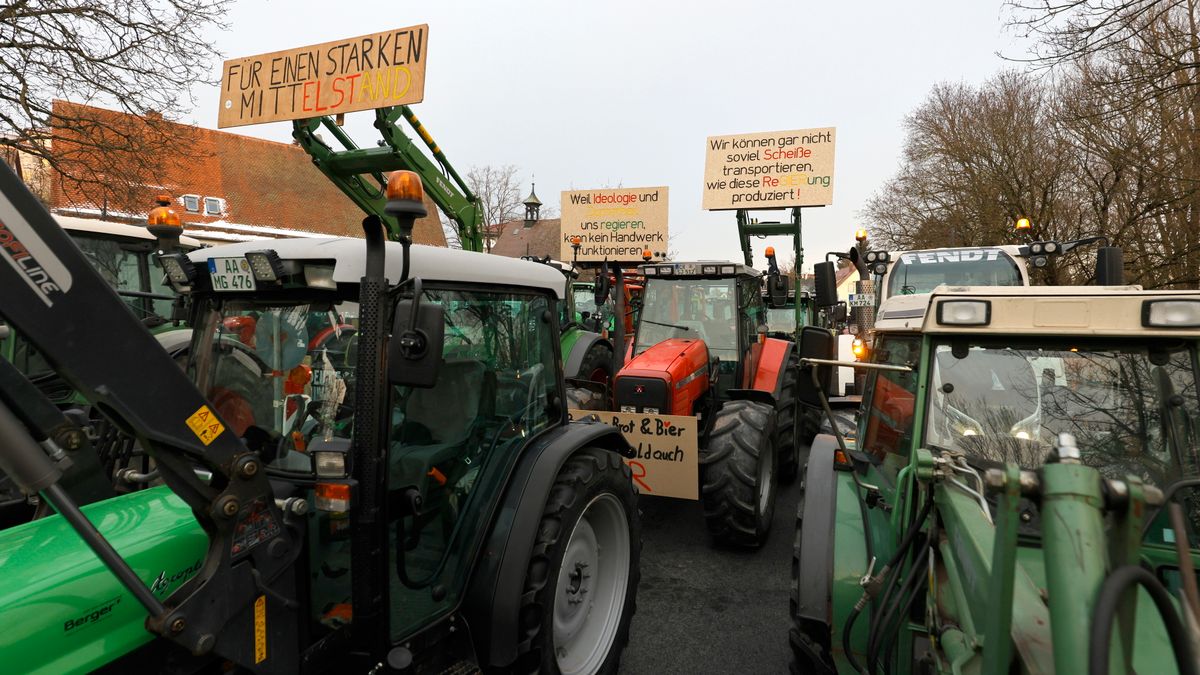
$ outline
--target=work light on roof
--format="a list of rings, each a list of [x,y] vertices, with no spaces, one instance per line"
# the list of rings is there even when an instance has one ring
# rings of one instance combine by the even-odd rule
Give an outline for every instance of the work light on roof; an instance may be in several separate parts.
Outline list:
[[[990,324],[990,302],[985,300],[943,300],[938,304],[937,313],[938,324],[964,326],[981,326]]]
[[[1200,327],[1200,299],[1171,299],[1167,300],[1147,300],[1143,302],[1142,317],[1143,325],[1149,327],[1176,328],[1189,328]]]
[[[650,265],[646,265],[641,267],[641,272],[643,276],[657,276],[657,267]]]
[[[887,262],[876,262],[873,267],[872,270],[875,275],[882,276],[887,272]]]
[[[268,250],[250,251],[244,255],[256,280],[262,282],[278,282],[284,274],[283,262],[275,250]]]
[[[169,281],[176,287],[189,287],[195,282],[196,272],[194,264],[183,253],[160,255],[158,259],[161,266]]]
[[[720,274],[734,274],[736,271],[736,267],[732,265],[728,265],[720,267]]]
[[[659,274],[669,275],[673,273],[674,269],[671,265],[665,265],[657,267]]]
[[[713,275],[717,274],[718,270],[718,266],[714,265],[703,265],[702,268],[702,274],[709,275]]]

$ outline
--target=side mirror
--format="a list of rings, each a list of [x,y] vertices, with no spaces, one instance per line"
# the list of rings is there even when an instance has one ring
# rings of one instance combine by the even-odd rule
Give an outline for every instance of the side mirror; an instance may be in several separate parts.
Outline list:
[[[594,299],[595,303],[598,307],[606,303],[609,297],[611,289],[611,283],[606,273],[602,273],[597,276],[594,288]]]
[[[776,308],[786,306],[789,288],[789,278],[781,274],[772,274],[767,277],[766,281],[768,289],[768,297],[770,306]]]
[[[435,386],[442,359],[442,347],[444,340],[444,310],[441,305],[420,301],[420,283],[414,285],[414,298],[402,300],[395,307],[392,335],[387,348],[388,359],[387,366],[388,380],[391,384],[426,388]]]
[[[829,390],[833,367],[828,365],[814,366],[802,365],[798,380],[798,399],[804,404],[815,407],[822,406],[821,393]],[[836,342],[833,334],[828,330],[813,326],[807,326],[801,329],[798,346],[800,358],[816,358],[834,360]],[[819,386],[813,383],[811,370],[816,367]]]
[[[1123,262],[1123,252],[1120,247],[1106,246],[1098,249],[1097,253],[1096,276],[1096,284],[1102,286],[1124,285]]]
[[[837,304],[836,283],[836,274],[834,262],[829,261],[814,264],[814,291],[818,307],[829,307]]]

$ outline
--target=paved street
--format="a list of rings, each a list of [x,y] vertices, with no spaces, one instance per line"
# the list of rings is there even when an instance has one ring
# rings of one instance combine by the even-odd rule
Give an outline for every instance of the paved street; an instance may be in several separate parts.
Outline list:
[[[798,494],[798,482],[781,490],[768,543],[759,551],[716,550],[709,544],[699,503],[662,498],[642,498],[644,548],[641,561],[642,577],[638,595],[638,610],[633,620],[631,642],[625,653],[621,672],[626,674],[711,673],[787,673],[788,654],[787,637],[791,554]]]

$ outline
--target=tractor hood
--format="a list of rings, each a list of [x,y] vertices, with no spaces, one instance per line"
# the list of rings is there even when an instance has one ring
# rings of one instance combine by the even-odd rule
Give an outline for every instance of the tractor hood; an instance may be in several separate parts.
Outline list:
[[[632,358],[615,378],[614,392],[618,409],[627,412],[647,412],[663,414],[691,414],[691,404],[699,394],[709,388],[709,353],[704,341],[691,338],[673,338],[658,343]]]
[[[52,516],[0,531],[0,566],[5,572],[0,579],[0,624],[6,631],[0,657],[6,672],[37,673],[85,673],[135,649],[155,637],[143,627],[147,613],[61,516]],[[209,541],[187,506],[166,487],[155,487],[81,507],[89,518],[157,597],[164,600],[200,569]]]

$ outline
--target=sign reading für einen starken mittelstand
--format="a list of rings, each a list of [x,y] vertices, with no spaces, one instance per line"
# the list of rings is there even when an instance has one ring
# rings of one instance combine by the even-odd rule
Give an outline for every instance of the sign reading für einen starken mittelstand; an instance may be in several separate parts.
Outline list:
[[[269,122],[309,118],[420,102],[423,98],[429,28],[423,24],[359,37],[260,55],[227,60],[223,66],[218,127],[222,128]]]

